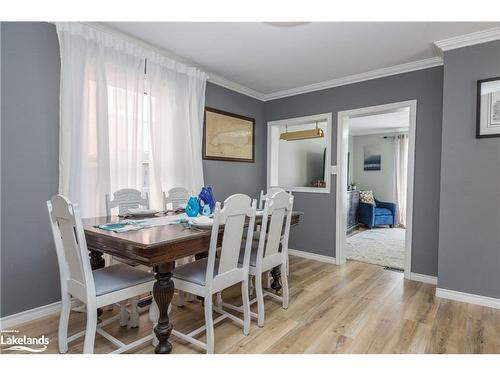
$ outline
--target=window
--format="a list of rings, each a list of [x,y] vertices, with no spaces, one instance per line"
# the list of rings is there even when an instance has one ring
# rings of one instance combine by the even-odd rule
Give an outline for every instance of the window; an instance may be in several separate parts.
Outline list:
[[[328,193],[330,189],[330,159],[331,149],[330,145],[331,131],[331,113],[269,122],[268,124],[268,186],[279,186],[292,191],[297,191],[321,193]]]

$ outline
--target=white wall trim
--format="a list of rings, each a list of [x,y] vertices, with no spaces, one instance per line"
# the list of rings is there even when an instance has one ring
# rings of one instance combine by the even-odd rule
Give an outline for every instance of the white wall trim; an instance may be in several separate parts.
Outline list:
[[[425,69],[437,66],[443,65],[443,61],[441,57],[433,57],[426,59],[374,70],[362,73],[316,83],[286,90],[279,91],[264,95],[264,101],[268,101],[300,94],[336,87],[393,75]]]
[[[333,257],[318,254],[297,250],[293,249],[289,249],[288,251],[289,255],[295,256],[299,257],[318,261],[331,264],[336,264],[335,258]]]
[[[411,272],[410,275],[409,279],[415,281],[429,284],[436,285],[437,285],[438,279],[436,276],[433,276],[422,274]]]
[[[489,29],[467,34],[454,37],[433,42],[441,51],[446,51],[454,49],[483,43],[496,40],[500,40],[500,27],[496,27]]]
[[[265,101],[265,95],[255,90],[249,88],[220,76],[213,73],[209,73],[208,83],[209,82],[217,85],[242,94],[253,98],[261,101]]]
[[[349,130],[347,121],[350,116],[378,113],[396,109],[403,107],[410,107],[410,112],[408,162],[408,169],[407,192],[406,215],[405,261],[404,274],[406,279],[411,279],[411,252],[413,223],[412,225],[413,211],[414,179],[415,145],[416,133],[416,120],[417,100],[410,100],[401,102],[391,103],[381,105],[348,110],[338,112],[337,129],[337,170],[336,193],[336,259],[338,266],[346,262],[345,248],[346,240],[346,216],[347,176],[347,154]]]
[[[500,309],[500,298],[495,298],[467,293],[451,290],[440,288],[436,288],[436,297],[467,303],[498,309]]]
[[[61,301],[56,302],[42,306],[1,318],[0,321],[0,329],[7,329],[21,325],[34,320],[39,319],[52,314],[59,313],[61,309]]]

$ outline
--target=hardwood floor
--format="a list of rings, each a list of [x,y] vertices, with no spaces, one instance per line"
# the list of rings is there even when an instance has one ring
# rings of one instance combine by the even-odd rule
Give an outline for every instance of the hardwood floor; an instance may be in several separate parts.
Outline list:
[[[244,336],[241,327],[228,320],[219,323],[215,329],[215,341],[216,353],[500,353],[500,310],[435,298],[435,286],[403,279],[403,273],[388,271],[378,266],[352,261],[343,266],[337,266],[291,256],[290,273],[290,307],[284,311],[275,300],[266,299],[266,319],[264,328],[260,328],[252,321],[250,336]],[[44,334],[51,339],[47,353],[57,353],[57,335],[58,315],[53,315],[18,327],[19,335],[37,337]],[[184,307],[172,309],[172,321],[176,329],[184,332],[201,326],[204,320],[202,304],[197,301],[189,303]],[[141,327],[136,329],[121,328],[116,321],[105,329],[126,343],[151,332],[151,325],[147,313],[141,315]],[[172,338],[173,353],[203,353],[199,349],[176,338]],[[72,312],[70,320],[70,334],[84,329],[86,315]],[[111,352],[115,347],[97,334],[95,353]],[[229,302],[238,303],[239,286],[224,292],[224,299]],[[83,337],[70,344],[70,353],[82,353],[83,341]],[[153,347],[148,343],[131,353],[153,353]],[[104,318],[115,312],[105,312]]]

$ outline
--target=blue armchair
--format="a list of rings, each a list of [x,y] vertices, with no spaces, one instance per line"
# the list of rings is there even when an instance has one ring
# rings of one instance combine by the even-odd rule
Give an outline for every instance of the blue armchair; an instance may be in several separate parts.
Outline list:
[[[358,220],[361,223],[365,225],[370,229],[374,226],[384,225],[388,225],[392,228],[396,223],[396,212],[397,206],[395,203],[379,201],[375,199],[375,205],[367,203],[361,202],[359,203]]]

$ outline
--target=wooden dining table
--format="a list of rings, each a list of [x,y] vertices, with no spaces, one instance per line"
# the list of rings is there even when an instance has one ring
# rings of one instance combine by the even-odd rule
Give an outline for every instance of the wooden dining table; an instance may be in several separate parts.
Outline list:
[[[158,341],[154,353],[167,354],[173,349],[169,339],[173,327],[169,317],[169,307],[173,297],[175,288],[172,278],[172,271],[175,266],[175,261],[190,256],[194,256],[198,259],[205,257],[210,245],[211,230],[207,229],[190,228],[181,224],[166,225],[143,228],[143,229],[118,233],[97,228],[103,224],[121,221],[123,218],[109,216],[83,219],[83,223],[92,270],[105,267],[104,254],[108,254],[128,262],[149,267],[153,270],[156,280],[153,287],[153,297],[159,311],[158,321],[153,331]],[[279,266],[270,271],[273,279],[271,286],[278,293],[281,288],[281,271]],[[303,213],[294,211],[292,215],[291,225],[298,225]],[[223,226],[218,237],[220,247],[222,239]],[[259,225],[262,217],[256,216],[255,224]]]

